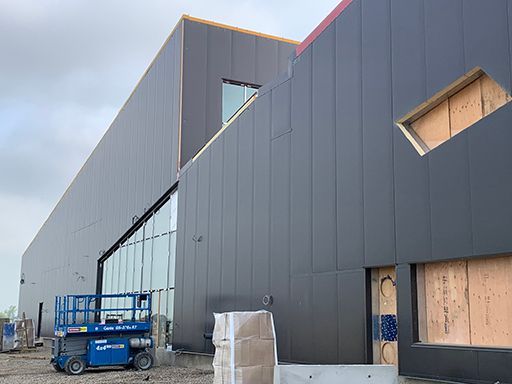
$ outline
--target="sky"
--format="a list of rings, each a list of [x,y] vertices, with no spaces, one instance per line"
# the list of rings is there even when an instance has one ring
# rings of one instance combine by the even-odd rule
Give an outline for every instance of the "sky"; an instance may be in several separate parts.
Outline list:
[[[0,311],[18,303],[18,292],[22,254],[84,162],[108,127],[182,14],[193,16],[302,41],[337,4],[340,0],[323,0],[313,2],[309,0],[215,0],[0,0],[0,215],[0,257],[2,276],[0,280]]]

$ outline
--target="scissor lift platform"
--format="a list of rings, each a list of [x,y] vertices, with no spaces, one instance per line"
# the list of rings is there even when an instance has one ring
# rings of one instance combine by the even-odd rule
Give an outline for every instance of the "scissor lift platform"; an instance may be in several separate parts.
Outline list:
[[[131,366],[143,370],[151,368],[153,364],[153,358],[150,352],[153,342],[150,335],[151,331],[151,295],[144,293],[135,293],[131,294],[79,295],[57,296],[55,302],[55,334],[56,338],[53,345],[51,363],[58,372],[64,371],[70,374],[82,374],[86,367],[113,366]]]

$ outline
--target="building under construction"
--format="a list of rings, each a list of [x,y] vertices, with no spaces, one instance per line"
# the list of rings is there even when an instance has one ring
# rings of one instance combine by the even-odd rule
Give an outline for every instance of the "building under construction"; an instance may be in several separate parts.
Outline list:
[[[106,133],[23,255],[19,309],[36,320],[40,335],[53,333],[53,296],[62,294],[152,292],[157,314],[165,316],[165,340],[159,341],[190,352],[213,353],[213,344],[204,335],[213,332],[214,312],[267,309],[275,316],[279,361],[329,364],[396,363],[402,375],[476,383],[512,382],[512,150],[512,107],[509,103],[512,86],[512,2],[507,0],[345,0],[301,43],[183,16]]]

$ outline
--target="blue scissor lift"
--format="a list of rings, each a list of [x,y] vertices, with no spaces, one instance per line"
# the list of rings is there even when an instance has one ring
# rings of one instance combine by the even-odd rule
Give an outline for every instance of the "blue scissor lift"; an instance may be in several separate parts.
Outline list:
[[[141,293],[132,294],[76,295],[57,296],[55,302],[55,334],[56,338],[53,345],[51,362],[54,368],[58,371],[76,375],[83,373],[86,367],[117,366],[134,367],[141,370],[149,369],[153,364],[153,358],[150,349],[154,346],[151,336],[151,294]]]

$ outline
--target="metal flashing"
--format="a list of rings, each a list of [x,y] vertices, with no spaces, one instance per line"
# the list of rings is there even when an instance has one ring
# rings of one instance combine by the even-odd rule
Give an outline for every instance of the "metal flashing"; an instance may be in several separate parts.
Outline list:
[[[296,49],[296,56],[299,56],[330,24],[351,4],[353,0],[343,0],[338,5],[305,39]]]

